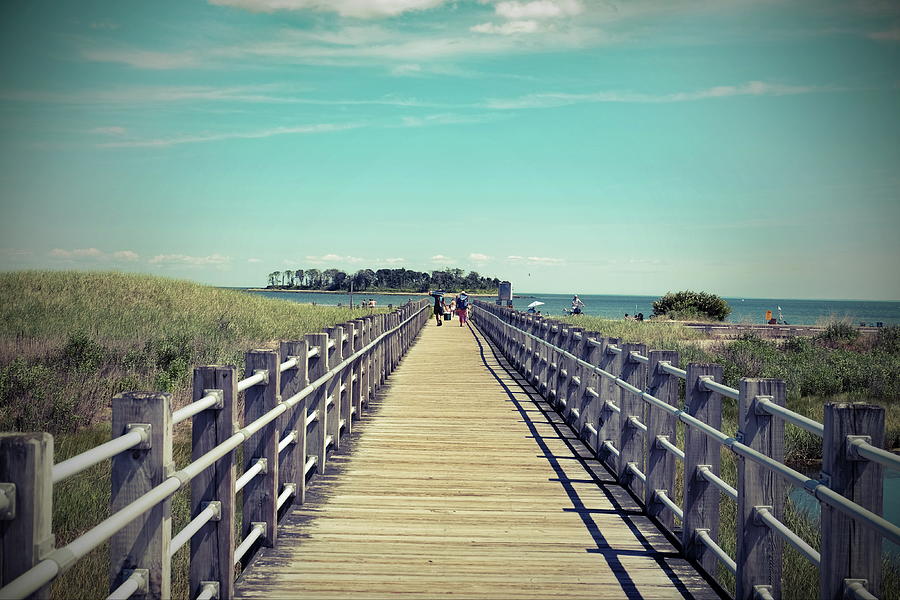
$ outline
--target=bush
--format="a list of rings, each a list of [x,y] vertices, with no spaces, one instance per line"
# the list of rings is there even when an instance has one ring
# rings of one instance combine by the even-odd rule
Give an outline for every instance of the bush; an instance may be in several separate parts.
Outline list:
[[[731,309],[727,302],[719,296],[704,292],[681,291],[675,293],[669,292],[658,300],[653,302],[654,316],[667,316],[671,318],[678,316],[695,316],[722,321],[731,313]]]
[[[813,339],[819,344],[828,348],[839,348],[848,346],[857,340],[859,336],[859,331],[849,324],[844,322],[835,322],[828,325],[825,330],[815,335]]]

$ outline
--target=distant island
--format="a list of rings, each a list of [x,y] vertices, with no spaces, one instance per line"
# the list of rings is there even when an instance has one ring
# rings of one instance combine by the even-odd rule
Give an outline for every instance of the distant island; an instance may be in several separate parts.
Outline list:
[[[415,293],[425,293],[433,289],[464,290],[477,295],[497,295],[500,282],[500,278],[483,276],[475,271],[469,271],[467,275],[463,269],[455,268],[425,272],[401,268],[397,269],[361,269],[352,274],[336,269],[301,269],[270,272],[267,277],[267,285],[263,288],[251,288],[269,291],[299,291],[345,293],[351,291],[351,285],[353,293],[398,293],[402,294]]]

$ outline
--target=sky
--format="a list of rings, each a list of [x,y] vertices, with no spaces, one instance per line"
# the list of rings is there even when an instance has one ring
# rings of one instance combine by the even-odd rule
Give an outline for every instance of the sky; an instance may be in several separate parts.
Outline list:
[[[549,293],[658,294],[686,288],[742,297],[900,300],[900,1],[629,0],[84,0],[79,2],[4,0],[0,13],[0,269],[94,269],[144,272],[226,286],[263,285],[274,269],[458,268],[512,281],[514,290]]]

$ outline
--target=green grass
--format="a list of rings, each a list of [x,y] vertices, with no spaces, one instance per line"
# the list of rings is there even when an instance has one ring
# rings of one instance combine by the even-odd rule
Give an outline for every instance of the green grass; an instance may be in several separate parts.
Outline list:
[[[55,435],[55,463],[110,440],[109,402],[114,394],[128,390],[171,391],[176,408],[190,401],[191,367],[204,364],[237,364],[242,372],[244,351],[269,346],[279,340],[297,339],[331,325],[370,313],[366,310],[306,305],[158,277],[112,273],[56,272],[22,272],[0,274],[0,407],[0,431],[47,430]],[[58,547],[70,542],[109,515],[110,465],[108,460],[54,487],[53,529]],[[109,550],[104,543],[53,583],[53,598],[94,599],[108,594]],[[187,597],[187,547],[173,558],[173,597]],[[173,534],[189,522],[189,488],[172,497]],[[190,455],[189,427],[184,423],[175,430],[174,459],[178,468],[188,464]]]
[[[671,322],[640,322],[569,316],[561,320],[629,342],[645,343],[650,348],[680,351],[682,369],[690,362],[713,362],[722,364],[726,383],[736,388],[741,377],[769,377],[785,379],[788,387],[787,407],[822,423],[825,403],[863,401],[884,406],[886,421],[886,447],[900,447],[900,385],[895,375],[900,369],[900,327],[886,327],[874,338],[862,339],[855,329],[839,322],[827,324],[826,330],[812,338],[795,338],[779,344],[751,336],[728,342],[706,340],[697,332]],[[783,571],[783,597],[788,598],[818,598],[819,571],[790,546],[785,544]],[[786,462],[801,470],[818,471],[823,443],[817,436],[788,424],[785,428]],[[786,501],[783,522],[815,548],[819,547],[819,524]],[[733,558],[736,544],[735,503],[723,496],[721,501],[719,543]],[[900,598],[900,566],[896,558],[884,556],[882,598]],[[721,478],[736,487],[737,462],[733,453],[723,448],[721,455]],[[724,399],[722,431],[735,436],[738,416],[735,402]],[[734,577],[721,566],[716,578],[728,590],[734,594]],[[675,490],[676,502],[683,502],[682,466],[679,462]],[[683,448],[683,423],[677,429],[678,445]]]

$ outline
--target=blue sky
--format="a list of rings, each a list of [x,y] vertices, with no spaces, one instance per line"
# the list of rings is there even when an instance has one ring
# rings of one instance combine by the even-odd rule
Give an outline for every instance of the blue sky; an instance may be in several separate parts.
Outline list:
[[[148,272],[222,285],[262,285],[268,272],[279,269],[397,267],[431,271],[449,265],[511,280],[519,291],[656,294],[687,288],[745,297],[900,299],[900,3],[875,0],[833,1],[345,0],[104,0],[62,2],[6,0],[0,13],[0,268],[107,269]]]

